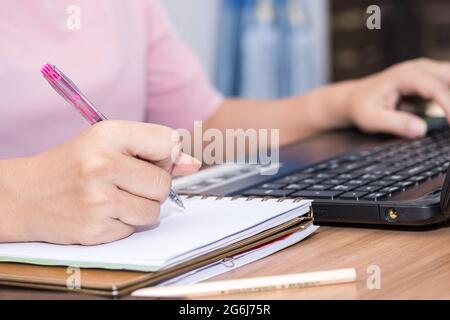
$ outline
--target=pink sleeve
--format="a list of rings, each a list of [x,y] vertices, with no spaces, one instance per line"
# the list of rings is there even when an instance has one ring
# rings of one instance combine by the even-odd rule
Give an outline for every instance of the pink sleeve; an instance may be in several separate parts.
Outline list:
[[[167,12],[158,0],[148,0],[147,5],[148,46],[147,59],[147,99],[148,121],[169,126],[175,128],[192,128],[194,120],[205,120],[212,116],[223,101],[223,97],[210,83],[203,69],[194,54],[177,36],[170,22]]]

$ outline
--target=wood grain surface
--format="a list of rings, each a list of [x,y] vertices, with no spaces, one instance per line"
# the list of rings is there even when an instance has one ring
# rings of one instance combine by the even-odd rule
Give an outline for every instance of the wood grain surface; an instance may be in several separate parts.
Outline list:
[[[450,299],[450,229],[446,227],[431,231],[403,231],[326,227],[321,227],[316,234],[304,241],[267,258],[215,278],[219,280],[314,271],[354,267],[357,271],[358,278],[356,283],[309,288],[247,294],[230,295],[217,297],[227,299]],[[6,288],[0,289],[0,299],[90,299],[95,297],[73,293],[55,293],[43,291]],[[379,266],[381,273],[381,288],[371,290],[367,288],[368,266]]]

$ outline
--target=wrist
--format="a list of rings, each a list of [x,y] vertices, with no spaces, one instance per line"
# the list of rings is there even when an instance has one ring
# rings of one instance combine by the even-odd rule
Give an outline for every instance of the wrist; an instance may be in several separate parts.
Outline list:
[[[351,114],[351,95],[357,81],[346,81],[335,84],[331,84],[310,92],[300,97],[292,98],[300,108],[307,108],[308,122],[312,132],[316,133],[333,129],[338,129],[350,127],[352,125]],[[303,99],[302,103],[298,103],[298,99]],[[304,116],[305,112],[301,114]]]
[[[318,90],[319,109],[320,113],[318,117],[318,121],[320,124],[322,130],[339,129],[350,127],[352,125],[351,114],[351,95],[357,81],[346,81],[326,86]]]
[[[350,80],[327,86],[323,89],[326,91],[323,96],[324,98],[323,105],[325,109],[326,114],[332,115],[332,120],[330,118],[329,129],[337,129],[349,127],[352,125],[352,101],[351,97],[353,92],[358,81]]]

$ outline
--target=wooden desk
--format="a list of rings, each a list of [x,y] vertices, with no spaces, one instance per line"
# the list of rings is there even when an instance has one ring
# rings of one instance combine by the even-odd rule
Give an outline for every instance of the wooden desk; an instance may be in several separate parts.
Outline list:
[[[324,270],[353,267],[357,269],[358,281],[352,284],[348,284],[250,294],[223,296],[228,299],[450,299],[450,228],[443,228],[438,230],[417,232],[321,227],[314,236],[294,246],[265,259],[215,278],[216,279],[228,279]],[[75,299],[80,298],[84,299],[95,298],[91,296],[6,288],[0,288],[0,299]],[[381,289],[369,290],[366,284],[368,276],[367,269],[369,265],[378,265],[381,271]]]
[[[267,259],[220,277],[222,279],[324,270],[353,267],[357,270],[358,279],[356,283],[266,293],[229,296],[229,298],[290,299],[450,299],[450,247],[447,243],[450,239],[450,229],[446,228],[434,231],[416,232],[339,228],[322,227],[314,236],[299,244],[275,255]],[[381,290],[367,290],[367,268],[371,265],[378,265],[381,271]]]

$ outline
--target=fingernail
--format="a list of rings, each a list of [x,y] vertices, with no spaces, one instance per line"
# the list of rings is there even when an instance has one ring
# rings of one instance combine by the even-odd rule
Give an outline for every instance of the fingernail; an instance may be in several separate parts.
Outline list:
[[[419,121],[413,120],[415,121],[410,121],[407,126],[407,135],[412,138],[416,138],[425,136],[427,130],[427,126],[425,122],[421,121]]]
[[[171,141],[172,141],[176,143],[181,143],[181,136],[177,130],[173,130],[171,136]]]
[[[182,152],[176,162],[177,165],[195,165],[199,167],[201,166],[201,162],[197,159],[187,154]]]
[[[176,143],[173,147],[171,151],[171,158],[172,162],[176,163],[180,157],[182,152],[182,148],[181,143]]]

